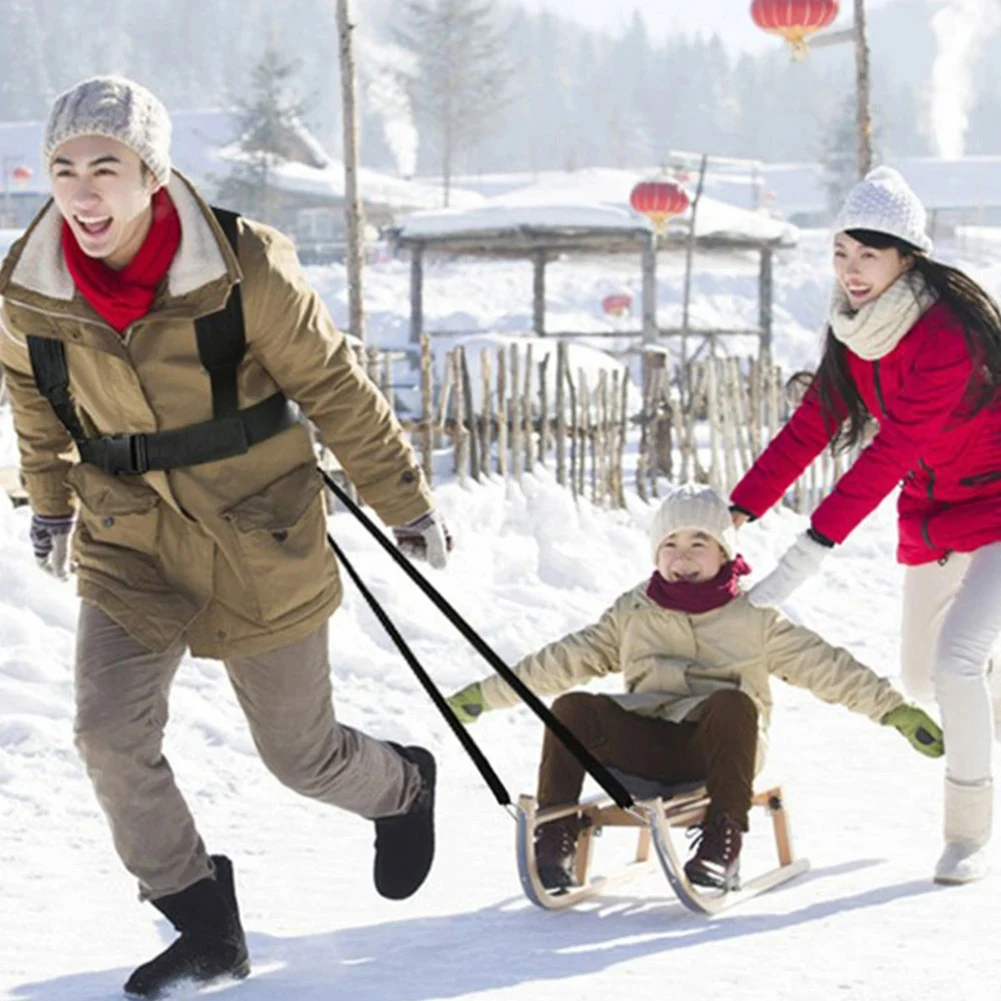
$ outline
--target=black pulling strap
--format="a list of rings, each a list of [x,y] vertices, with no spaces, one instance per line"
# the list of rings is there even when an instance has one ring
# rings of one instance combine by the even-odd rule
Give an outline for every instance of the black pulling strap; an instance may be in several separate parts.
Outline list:
[[[626,809],[633,805],[633,798],[623,785],[589,752],[572,732],[554,715],[440,593],[425,578],[321,467],[319,471],[329,489],[362,524],[398,565],[504,680],[513,688],[524,702],[560,740],[619,807]],[[478,748],[474,751],[469,748],[476,745],[455,718],[447,703],[435,688],[413,656],[374,598],[363,588],[362,593],[392,637],[445,718],[471,756],[501,805],[506,806],[510,801],[508,794]],[[342,561],[343,557],[331,538],[330,543]],[[348,569],[352,579],[360,583],[353,569]]]
[[[501,806],[508,806],[511,801],[508,791],[482,751],[453,713],[442,695],[376,598],[369,590],[332,536],[328,532],[327,539],[335,554],[390,637],[394,642],[429,696],[475,764]]]

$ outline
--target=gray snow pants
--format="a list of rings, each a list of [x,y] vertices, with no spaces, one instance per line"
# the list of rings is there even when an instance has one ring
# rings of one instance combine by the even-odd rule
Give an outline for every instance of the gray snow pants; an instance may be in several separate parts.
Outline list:
[[[79,616],[76,664],[76,744],[111,827],[116,848],[126,868],[138,879],[142,898],[153,899],[183,890],[212,872],[208,854],[162,750],[170,687],[186,648],[182,638],[161,654],[148,651],[101,610],[84,602]],[[420,788],[419,772],[389,745],[338,723],[334,716],[328,656],[326,623],[316,632],[279,650],[225,661],[225,666],[264,765],[284,784],[298,793],[370,818],[394,815],[406,811]]]

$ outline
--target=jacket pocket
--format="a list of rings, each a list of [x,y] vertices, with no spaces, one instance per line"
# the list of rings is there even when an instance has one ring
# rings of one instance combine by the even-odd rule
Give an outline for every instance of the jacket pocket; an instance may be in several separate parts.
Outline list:
[[[140,480],[112,476],[93,465],[82,463],[72,467],[66,478],[81,501],[80,520],[93,540],[108,546],[124,548],[152,555],[156,554],[159,525],[159,495]]]
[[[273,621],[315,600],[332,580],[333,558],[327,551],[325,512],[321,478],[312,462],[297,467],[260,491],[223,510],[221,514],[233,527],[246,583],[255,598],[263,621]]]

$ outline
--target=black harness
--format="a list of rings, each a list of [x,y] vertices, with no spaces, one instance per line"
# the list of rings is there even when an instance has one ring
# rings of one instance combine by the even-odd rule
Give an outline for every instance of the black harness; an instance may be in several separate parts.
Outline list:
[[[246,344],[240,284],[234,285],[223,309],[195,320],[198,358],[210,377],[213,408],[213,419],[172,430],[152,433],[123,433],[87,437],[69,391],[69,376],[63,341],[29,334],[27,344],[36,385],[76,443],[82,462],[92,463],[111,475],[136,474],[200,464],[244,454],[253,446],[294,425],[298,420],[297,410],[280,391],[253,406],[240,410],[238,404],[237,372],[246,350]],[[211,208],[233,250],[237,253],[237,214],[215,207]]]

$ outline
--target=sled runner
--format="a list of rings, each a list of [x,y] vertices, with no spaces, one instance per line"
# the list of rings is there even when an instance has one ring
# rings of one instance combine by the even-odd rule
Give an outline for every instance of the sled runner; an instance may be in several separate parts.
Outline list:
[[[675,847],[670,828],[691,826],[702,822],[709,801],[705,787],[700,783],[664,785],[611,770],[635,796],[634,808],[625,811],[604,795],[575,804],[538,811],[534,797],[524,795],[519,798],[517,814],[517,853],[520,879],[525,893],[532,902],[546,910],[562,910],[601,893],[610,886],[626,878],[649,861],[652,845],[673,891],[685,907],[698,914],[713,915],[790,880],[809,869],[809,860],[793,858],[788,821],[778,785],[755,793],[751,804],[765,808],[771,817],[779,866],[743,882],[738,890],[727,892],[694,887],[685,875],[682,860]],[[577,814],[585,823],[578,837],[574,870],[578,886],[560,894],[547,891],[539,880],[534,849],[535,831],[541,824]],[[592,841],[606,827],[638,827],[639,839],[634,860],[614,874],[589,878]]]

